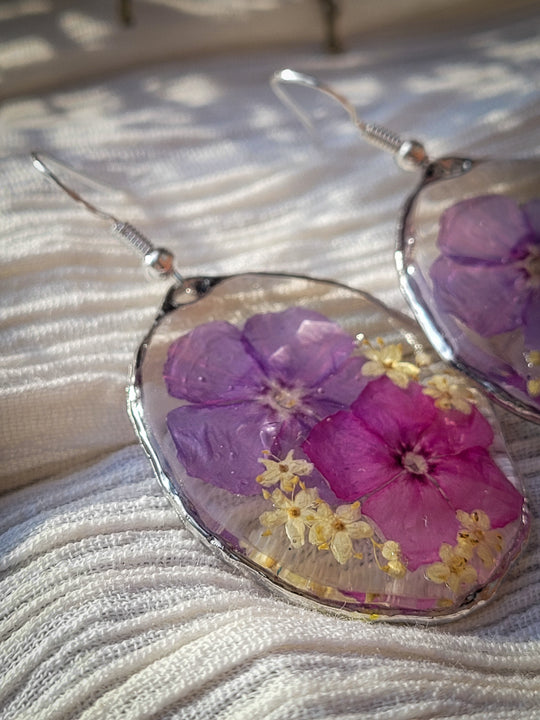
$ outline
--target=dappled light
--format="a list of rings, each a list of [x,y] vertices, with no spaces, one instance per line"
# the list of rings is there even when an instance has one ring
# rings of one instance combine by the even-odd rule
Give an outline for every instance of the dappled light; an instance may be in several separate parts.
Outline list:
[[[444,627],[392,626],[334,618],[284,601],[194,540],[163,496],[125,411],[128,368],[160,309],[168,284],[147,279],[139,257],[111,232],[111,223],[84,210],[32,167],[30,152],[47,153],[83,174],[70,179],[76,192],[174,254],[177,270],[186,278],[249,275],[249,296],[226,295],[232,323],[241,328],[267,300],[259,272],[322,278],[358,288],[411,317],[394,268],[396,240],[404,203],[420,182],[422,172],[402,173],[391,156],[366,143],[343,109],[323,94],[299,87],[294,96],[314,123],[311,135],[271,91],[269,77],[285,66],[320,77],[352,102],[362,119],[423,142],[429,157],[531,158],[540,148],[538,43],[540,20],[534,0],[376,0],[341,0],[337,26],[345,52],[327,53],[319,0],[132,0],[132,25],[124,23],[117,0],[0,0],[0,285],[2,289],[0,381],[0,570],[2,661],[1,720],[245,718],[485,718],[516,720],[537,716],[540,666],[539,545],[540,427],[497,409],[504,440],[496,434],[496,460],[480,468],[491,441],[479,423],[474,447],[461,448],[458,428],[440,451],[431,425],[421,428],[431,444],[428,454],[401,439],[406,423],[436,416],[447,432],[446,410],[476,418],[476,390],[448,379],[445,364],[415,341],[417,326],[401,316],[385,349],[367,330],[381,311],[367,312],[361,330],[342,286],[328,283],[328,301],[358,343],[334,390],[339,397],[360,357],[372,390],[365,400],[374,424],[358,432],[356,417],[346,416],[352,436],[322,436],[312,460],[294,455],[296,473],[309,491],[323,481],[304,473],[306,463],[329,475],[342,498],[330,508],[284,485],[242,498],[257,504],[245,532],[262,533],[285,557],[304,537],[304,550],[344,579],[371,552],[377,575],[394,590],[409,571],[444,601],[454,589],[468,591],[500,551],[499,522],[474,511],[484,506],[447,510],[454,487],[439,467],[431,486],[433,504],[445,504],[447,536],[435,538],[423,566],[411,571],[419,552],[406,526],[410,517],[421,531],[429,522],[412,500],[390,518],[382,484],[366,490],[359,507],[338,464],[345,457],[347,473],[377,433],[387,447],[372,463],[373,475],[399,464],[399,478],[419,491],[432,463],[460,459],[466,480],[489,506],[500,483],[470,482],[488,466],[492,479],[507,471],[504,445],[523,480],[533,520],[528,547],[506,575],[492,603]],[[303,406],[302,385],[282,382],[264,388],[286,431]],[[218,321],[225,301],[215,285],[193,282],[189,289],[207,288],[210,304],[187,304],[174,315],[182,324],[184,309],[196,328]],[[204,349],[205,373],[193,362],[193,386],[208,386],[206,369],[227,364],[223,343]],[[203,427],[220,473],[233,456],[243,473],[242,459]],[[316,282],[305,278],[290,283],[300,313],[310,309]],[[200,474],[201,513],[213,513],[221,491]],[[251,547],[253,563],[282,574],[274,556]],[[303,368],[320,356],[320,344],[313,343],[292,359]],[[516,274],[538,267],[531,248],[517,257]],[[438,366],[425,395],[415,384],[429,362]],[[383,403],[377,389],[397,379],[391,407]],[[402,520],[401,535],[380,541],[395,516]],[[270,284],[276,302],[288,304],[285,283]],[[263,454],[255,463],[261,476],[278,461]],[[171,343],[173,331],[162,314],[159,332]],[[237,493],[231,492],[230,512],[241,522]],[[152,369],[161,379],[166,357],[157,355]],[[163,435],[166,458],[177,452],[171,437]],[[309,578],[312,591],[323,594],[318,578]],[[536,369],[536,347],[525,360]],[[222,432],[234,437],[227,417]],[[87,188],[84,176],[102,183]]]

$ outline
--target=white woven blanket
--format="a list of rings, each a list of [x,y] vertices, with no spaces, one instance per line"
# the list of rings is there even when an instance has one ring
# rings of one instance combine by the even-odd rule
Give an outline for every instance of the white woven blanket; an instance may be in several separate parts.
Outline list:
[[[304,99],[315,112],[322,142],[318,147],[268,89],[271,71],[287,65],[320,75],[350,97],[366,118],[423,140],[430,153],[529,157],[540,149],[538,3],[466,3],[437,2],[380,3],[368,10],[349,2],[343,19],[347,53],[333,57],[320,50],[317,3],[253,3],[251,14],[213,18],[179,14],[174,2],[141,2],[136,33],[116,27],[111,3],[51,4],[19,0],[0,6],[0,59],[4,101],[0,109],[2,316],[0,483],[5,492],[0,503],[0,716],[2,720],[149,719],[287,720],[389,718],[540,718],[540,571],[538,561],[540,510],[540,428],[501,413],[508,445],[525,480],[533,513],[531,541],[489,606],[454,624],[431,628],[350,622],[292,606],[228,567],[187,533],[161,493],[125,413],[125,383],[133,351],[151,322],[165,288],[146,281],[136,256],[108,235],[107,226],[78,207],[34,171],[27,156],[31,149],[47,150],[92,177],[126,192],[93,191],[90,197],[174,251],[184,274],[221,274],[263,269],[334,278],[369,291],[392,306],[405,310],[392,262],[398,210],[417,180],[360,139],[337,106],[310,95]],[[401,6],[403,19],[390,22]]]

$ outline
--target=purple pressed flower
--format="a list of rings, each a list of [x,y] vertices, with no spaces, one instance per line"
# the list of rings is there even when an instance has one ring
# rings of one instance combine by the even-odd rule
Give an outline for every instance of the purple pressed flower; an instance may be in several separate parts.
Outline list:
[[[486,195],[462,201],[452,206],[442,214],[438,242],[441,255],[433,264],[430,272],[433,283],[435,299],[440,309],[453,315],[483,337],[489,337],[519,328],[523,330],[526,349],[540,349],[540,200],[533,200],[521,207],[512,199],[502,195]]]
[[[491,458],[488,450],[493,440],[493,433],[489,424],[475,407],[467,414],[454,410],[440,411],[418,382],[411,382],[407,388],[399,388],[385,377],[369,383],[348,411],[340,411],[316,425],[302,446],[306,454],[326,480],[337,497],[346,501],[360,500],[363,514],[375,522],[385,537],[399,543],[410,570],[439,559],[438,554],[442,543],[455,543],[459,525],[455,512],[481,510],[488,515],[492,528],[500,528],[519,517],[522,506],[522,498]]]
[[[188,402],[168,413],[167,421],[180,461],[189,474],[235,493],[246,495],[260,493],[256,478],[261,472],[260,459],[264,450],[283,458],[290,449],[299,447],[313,425],[323,418],[347,406],[356,398],[366,381],[360,373],[364,358],[350,357],[355,342],[337,325],[318,313],[300,308],[291,308],[281,312],[256,315],[249,318],[242,330],[226,322],[211,322],[197,327],[171,344],[164,370],[164,378],[170,395]]]

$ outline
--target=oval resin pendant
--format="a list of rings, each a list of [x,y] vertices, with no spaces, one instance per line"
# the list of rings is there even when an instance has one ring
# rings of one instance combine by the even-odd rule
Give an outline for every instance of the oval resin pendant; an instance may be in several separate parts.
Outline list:
[[[422,328],[439,354],[479,382],[500,403],[529,420],[540,423],[540,161],[533,159],[500,161],[447,158],[430,163],[418,189],[406,205],[396,257],[402,287]]]
[[[162,486],[190,528],[241,567],[250,568],[291,597],[336,612],[372,618],[432,620],[457,617],[487,600],[524,543],[529,518],[522,490],[490,406],[465,377],[454,374],[431,352],[415,323],[364,294],[335,283],[285,275],[249,274],[224,278],[195,278],[171,289],[149,335],[139,349],[129,393],[129,412]]]

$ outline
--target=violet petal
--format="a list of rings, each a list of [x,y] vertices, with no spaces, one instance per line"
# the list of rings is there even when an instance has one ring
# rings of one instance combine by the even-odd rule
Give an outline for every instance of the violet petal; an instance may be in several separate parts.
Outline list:
[[[271,451],[273,455],[279,458],[284,458],[291,449],[299,448],[308,435],[314,423],[313,420],[298,413],[288,417],[282,422],[271,447]],[[300,456],[295,449],[294,457]]]
[[[444,255],[462,258],[500,263],[510,258],[512,249],[519,240],[531,232],[524,212],[515,201],[503,195],[487,195],[464,200],[453,205],[444,212],[441,217],[438,245]]]
[[[290,386],[312,387],[320,383],[329,375],[337,370],[352,352],[354,341],[335,323],[316,312],[294,307],[281,312],[254,315],[246,322],[243,335],[249,351],[257,360],[263,369],[271,378],[275,378]]]
[[[481,336],[488,337],[513,330],[522,325],[522,307],[527,294],[522,275],[517,267],[513,264],[496,266],[481,264],[460,264],[447,257],[441,256],[432,264],[430,271],[435,299],[439,310],[452,314]]]
[[[197,327],[171,344],[164,370],[164,377],[169,394],[177,398],[184,399],[194,403],[201,402],[207,404],[237,402],[253,398],[264,386],[264,377],[257,363],[246,353],[241,338],[241,332],[228,322],[208,322]]]
[[[362,375],[362,367],[365,362],[365,358],[356,356],[347,359],[336,372],[327,377],[318,387],[312,389],[310,394],[304,397],[303,404],[312,409],[319,420],[349,406],[353,402],[368,383],[368,378]]]
[[[223,406],[207,406],[185,405],[171,411],[167,417],[167,424],[177,450],[178,459],[190,475],[234,493],[249,495],[260,493],[262,488],[256,481],[262,467],[258,461],[264,450],[269,450],[279,429],[279,423],[274,412],[257,402],[245,402]]]

